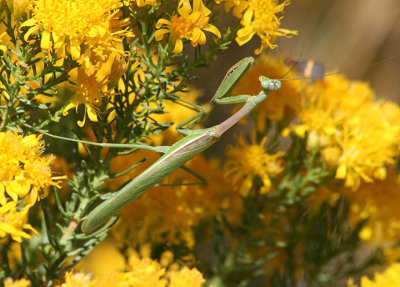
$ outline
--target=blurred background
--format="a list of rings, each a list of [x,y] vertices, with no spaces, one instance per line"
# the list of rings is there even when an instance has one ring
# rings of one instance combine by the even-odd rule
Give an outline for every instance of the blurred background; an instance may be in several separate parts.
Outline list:
[[[285,8],[280,27],[298,31],[299,35],[290,39],[278,38],[276,49],[263,51],[266,53],[273,53],[310,59],[317,60],[325,64],[327,72],[342,72],[352,80],[363,80],[369,82],[378,97],[400,102],[400,0],[306,0],[294,1]],[[227,54],[219,57],[212,67],[213,74],[206,69],[199,73],[200,80],[193,82],[205,91],[205,99],[210,98],[230,66],[245,56],[254,56],[254,51],[260,44],[258,37],[254,36],[251,42],[241,47],[234,43]],[[230,14],[221,11],[220,20],[217,26],[222,27],[229,23],[235,23],[236,19]]]

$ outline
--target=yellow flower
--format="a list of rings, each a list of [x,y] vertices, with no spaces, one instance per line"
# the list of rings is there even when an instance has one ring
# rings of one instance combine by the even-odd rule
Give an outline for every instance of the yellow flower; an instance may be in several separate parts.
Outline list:
[[[342,154],[338,161],[338,166],[336,174],[336,178],[345,180],[345,186],[357,188],[360,183],[361,179],[367,182],[371,182],[375,179],[381,180],[386,178],[386,166],[394,163],[394,159],[399,153],[398,139],[400,135],[400,124],[399,120],[400,114],[400,108],[392,103],[375,102],[373,103],[366,103],[354,116],[346,124],[342,132],[342,136],[338,140],[338,145],[342,150]]]
[[[93,72],[87,70],[80,66],[78,69],[77,86],[75,86],[75,93],[70,103],[64,108],[63,113],[64,116],[67,115],[69,110],[75,107],[76,111],[78,111],[78,107],[83,104],[84,108],[84,113],[83,120],[78,120],[77,124],[81,127],[84,126],[86,119],[86,113],[90,120],[96,122],[98,121],[97,112],[97,106],[101,105],[103,97],[109,95],[108,84],[108,79],[105,77],[100,80],[97,74],[97,71]]]
[[[394,163],[394,159],[399,153],[398,139],[400,135],[400,108],[393,103],[373,100],[374,95],[368,85],[360,82],[351,82],[341,75],[327,77],[322,81],[317,82],[308,88],[301,112],[299,114],[301,120],[304,124],[294,129],[301,128],[296,134],[301,135],[305,130],[309,132],[309,148],[319,147],[329,166],[336,166],[336,178],[344,180],[346,187],[357,189],[361,182],[371,182],[375,179],[383,180],[386,175],[386,166]]]
[[[0,206],[0,218],[2,219],[0,222],[0,238],[4,238],[8,235],[10,235],[12,239],[18,242],[22,242],[22,238],[31,238],[30,234],[25,232],[24,230],[28,230],[32,231],[37,234],[39,234],[36,231],[30,224],[26,223],[27,219],[27,215],[29,210],[29,206],[26,206],[23,210],[19,211],[17,209],[17,202],[9,202]]]
[[[301,107],[301,91],[303,86],[301,81],[292,81],[290,80],[282,82],[282,86],[279,90],[271,92],[267,99],[257,106],[252,113],[256,117],[257,130],[261,132],[265,132],[267,119],[278,121],[285,119],[289,120],[298,114]],[[282,57],[278,58],[265,55],[262,56],[258,57],[255,62],[233,91],[234,95],[248,94],[255,95],[259,93],[261,89],[261,85],[259,79],[260,76],[266,76],[272,79],[280,79],[283,77],[286,79],[291,79],[299,77],[291,68],[285,64]]]
[[[284,17],[279,17],[275,14],[281,13],[284,9],[284,7],[290,4],[290,1],[285,1],[279,5],[277,0],[227,0],[225,3],[225,10],[228,11],[234,6],[233,15],[238,18],[241,18],[241,22],[242,28],[237,31],[236,42],[241,46],[250,41],[256,33],[261,39],[261,47],[255,50],[255,54],[260,54],[264,49],[268,47],[272,49],[277,46],[273,44],[278,36],[283,36],[289,38],[293,35],[297,35],[297,31],[280,28],[280,20]]]
[[[172,271],[168,273],[168,275],[170,279],[170,287],[201,287],[205,281],[205,280],[200,272],[196,269],[190,269],[186,267],[184,267],[184,268],[178,271]]]
[[[75,1],[63,0],[33,0],[32,11],[33,17],[24,22],[21,27],[31,27],[25,35],[26,41],[33,34],[38,33],[42,28],[41,48],[46,50],[55,51],[59,56],[63,58],[67,56],[67,52],[71,55],[73,59],[78,60],[84,50],[87,50],[94,55],[90,55],[91,59],[99,58],[104,62],[111,52],[116,50],[114,47],[114,43],[121,40],[122,36],[133,36],[125,30],[113,31],[117,20],[116,15],[121,4],[119,0],[79,0]],[[82,47],[87,49],[81,50]]]
[[[396,242],[400,235],[400,196],[399,192],[400,186],[400,179],[396,171],[391,170],[386,179],[382,181],[377,181],[373,183],[364,183],[355,191],[349,190],[341,191],[350,203],[349,221],[353,227],[362,220],[368,219],[359,235],[362,240],[386,245],[391,242]]]
[[[9,5],[10,5],[14,15],[17,19],[21,17],[22,15],[22,14],[27,12],[26,9],[29,3],[29,0],[10,0],[12,1],[7,1]]]
[[[124,0],[124,5],[128,6],[130,2],[131,4],[132,2],[136,4],[139,8],[146,6],[150,6],[154,5],[157,1],[158,0],[130,0],[128,1]],[[133,3],[132,6],[134,5]]]
[[[119,252],[117,242],[110,240],[106,240],[95,247],[92,252],[81,261],[78,263],[77,267],[80,271],[97,275],[103,274],[108,272],[113,273],[118,272],[125,269],[126,266],[124,256]]]
[[[167,286],[167,281],[164,277],[167,271],[157,262],[149,258],[140,258],[136,256],[130,256],[129,261],[130,268],[130,272],[125,273],[126,282],[130,282],[131,286],[146,287],[163,287]]]
[[[161,256],[165,264],[161,264],[157,261],[150,258],[151,251],[147,245],[140,250],[140,256],[136,250],[129,249],[124,252],[126,261],[121,254],[113,254],[120,257],[123,262],[128,262],[118,270],[114,265],[109,263],[110,253],[106,251],[103,257],[95,256],[104,266],[102,271],[97,269],[93,276],[89,276],[84,273],[67,273],[65,277],[65,283],[60,287],[90,286],[97,287],[121,286],[122,287],[128,286],[143,287],[179,287],[183,286],[194,287],[201,287],[204,280],[202,275],[196,268],[190,269],[184,267],[179,272],[179,266],[173,262],[173,256],[171,252],[164,252]],[[114,249],[116,253],[118,249],[115,245]],[[100,253],[104,251],[102,248]],[[90,253],[89,257],[93,256]]]
[[[90,287],[91,286],[96,286],[92,284],[91,283],[91,276],[87,274],[81,273],[77,273],[73,274],[72,272],[67,272],[65,275],[65,281],[62,285],[58,285],[58,286],[65,287],[75,287],[86,286]]]
[[[21,247],[19,242],[15,241],[10,241],[12,242],[8,242],[6,253],[6,257],[0,260],[0,264],[5,264],[3,259],[8,259],[8,262],[11,270],[15,270],[22,264],[22,260]],[[8,238],[5,238],[0,241],[3,244],[8,241]]]
[[[246,196],[250,191],[253,186],[254,178],[258,177],[263,181],[263,186],[260,191],[262,193],[266,193],[270,190],[272,185],[270,177],[277,175],[283,171],[282,157],[284,156],[284,152],[279,152],[273,155],[266,153],[264,146],[267,139],[266,137],[258,144],[247,145],[242,137],[238,141],[239,145],[235,147],[229,146],[226,153],[228,160],[224,167],[224,175],[226,179],[231,181],[235,189],[239,189],[241,195]]]
[[[18,202],[19,199],[24,198],[32,207],[38,199],[46,197],[48,193],[47,188],[51,185],[58,186],[57,179],[62,179],[65,177],[52,177],[50,168],[49,166],[53,158],[41,156],[44,144],[39,142],[41,136],[31,135],[23,137],[15,132],[0,132],[0,204],[5,205],[7,200],[5,193],[9,195],[13,201]]]
[[[183,39],[191,40],[192,46],[203,45],[206,43],[206,37],[203,31],[211,32],[219,38],[221,37],[219,30],[214,26],[208,23],[211,10],[207,9],[201,0],[193,0],[193,9],[191,6],[189,0],[180,0],[178,7],[178,15],[176,14],[171,17],[171,21],[164,19],[159,19],[156,25],[157,31],[156,29],[155,36],[156,40],[159,41],[163,39],[165,34],[170,34],[169,39],[169,43],[173,48],[172,53],[181,53],[183,49]]]
[[[30,281],[29,281],[26,279],[20,279],[15,281],[9,278],[8,277],[5,281],[5,287],[30,287],[31,285]]]
[[[360,287],[389,287],[400,286],[400,264],[396,263],[391,265],[382,273],[375,273],[374,278],[373,280],[369,279],[368,277],[364,276],[361,278],[361,283]],[[358,286],[354,284],[352,279],[351,278],[348,282],[348,287],[356,287]]]

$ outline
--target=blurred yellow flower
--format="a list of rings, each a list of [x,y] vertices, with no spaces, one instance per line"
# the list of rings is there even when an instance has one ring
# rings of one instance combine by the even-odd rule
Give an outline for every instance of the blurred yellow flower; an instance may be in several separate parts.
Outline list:
[[[108,287],[112,286],[123,287],[127,286],[144,287],[202,287],[205,280],[200,272],[196,268],[191,269],[184,267],[180,270],[178,264],[171,264],[168,269],[157,261],[148,257],[149,254],[139,256],[135,250],[129,249],[124,253],[128,262],[122,270],[116,270],[115,266],[109,262],[108,252],[102,257],[95,256],[100,260],[104,267],[102,272],[96,272],[91,276],[85,273],[76,273],[74,274],[70,272],[65,275],[65,282],[60,287],[74,287],[79,286]],[[152,251],[144,247],[143,253],[149,253]],[[171,257],[171,255],[166,256]]]
[[[392,169],[389,173],[386,179],[382,181],[377,181],[373,183],[364,183],[355,191],[349,190],[341,191],[350,203],[349,222],[354,226],[362,220],[368,219],[359,235],[361,239],[378,244],[382,244],[386,245],[390,243],[396,243],[400,235],[400,177]]]
[[[200,272],[196,269],[190,269],[186,267],[184,267],[184,268],[178,271],[173,271],[169,272],[170,285],[168,286],[173,287],[201,287],[205,281],[205,280]]]
[[[130,0],[128,1],[124,0],[124,4],[127,6],[129,3],[135,3],[137,7],[141,8],[142,7],[146,6],[150,6],[154,5],[157,1],[158,0]],[[132,4],[133,7],[134,4]]]
[[[0,264],[6,264],[3,259],[7,260],[11,270],[16,270],[21,263],[22,265],[22,260],[21,247],[18,241],[10,241],[8,245],[7,252],[5,252],[5,254],[4,258],[0,259]],[[3,245],[6,240],[7,242],[7,238],[1,241]],[[19,280],[23,282],[23,279]]]
[[[382,273],[375,273],[374,277],[372,280],[365,276],[364,275],[361,279],[361,283],[359,287],[389,287],[400,286],[400,264],[396,263],[391,265]],[[351,278],[348,282],[348,287],[357,287],[352,279]]]
[[[96,286],[93,284],[91,284],[91,276],[88,274],[81,273],[77,273],[73,274],[72,272],[66,272],[65,277],[65,282],[62,284],[57,286],[64,287],[68,287],[87,286],[87,287]]]
[[[232,182],[233,187],[238,190],[242,196],[247,196],[253,186],[255,176],[258,177],[263,181],[263,186],[260,191],[262,193],[268,193],[272,185],[270,176],[275,176],[279,174],[283,171],[283,160],[284,152],[279,152],[273,155],[268,154],[265,149],[266,137],[258,144],[247,145],[241,136],[238,140],[238,145],[234,147],[230,146],[227,148],[226,153],[228,160],[224,166],[224,175],[226,180]]]
[[[21,17],[23,13],[26,13],[29,2],[29,0],[9,0],[8,3],[11,7],[12,11],[14,15],[17,19]]]
[[[31,135],[23,137],[16,132],[6,131],[8,132],[0,132],[0,204],[4,206],[7,203],[6,192],[14,202],[18,202],[18,200],[23,198],[30,206],[34,205],[36,201],[47,196],[48,192],[47,188],[52,185],[59,186],[57,180],[65,178],[62,176],[52,177],[49,165],[53,159],[52,157],[46,157],[42,156],[42,150],[45,144],[39,142],[42,136]]]
[[[86,256],[80,261],[76,267],[80,271],[86,273],[92,273],[98,275],[108,273],[114,273],[119,272],[126,269],[126,264],[125,259],[118,248],[118,243],[112,240],[105,240],[94,248],[92,252],[87,256]]]
[[[8,287],[30,287],[31,285],[30,281],[26,279],[20,279],[15,281],[9,278],[7,278],[4,283],[5,285],[3,286]]]
[[[157,287],[163,287],[168,286],[167,281],[164,277],[167,271],[160,265],[160,263],[149,258],[140,258],[136,256],[130,256],[129,261],[130,271],[125,274],[126,281],[132,286],[148,287],[152,286]]]
[[[207,31],[212,33],[219,38],[221,37],[219,30],[214,26],[208,23],[211,10],[207,9],[201,0],[193,0],[193,8],[190,4],[189,0],[180,0],[178,7],[178,15],[176,14],[172,15],[171,21],[164,19],[159,19],[156,25],[157,31],[156,29],[155,36],[156,40],[159,41],[163,39],[165,34],[170,34],[169,39],[169,43],[173,48],[172,53],[181,53],[183,49],[183,40],[186,39],[191,41],[192,46],[203,45],[206,43],[206,37],[203,31]]]
[[[285,1],[278,5],[278,0],[227,0],[225,3],[225,10],[228,11],[233,7],[233,15],[236,17],[241,19],[242,28],[237,31],[236,42],[241,46],[250,41],[254,35],[258,35],[261,40],[260,48],[255,50],[255,54],[260,54],[264,49],[269,48],[273,49],[278,46],[273,44],[278,36],[283,36],[289,38],[293,35],[297,35],[297,31],[279,28],[282,17],[278,17],[276,14],[283,12],[285,6],[289,5],[291,1]]]

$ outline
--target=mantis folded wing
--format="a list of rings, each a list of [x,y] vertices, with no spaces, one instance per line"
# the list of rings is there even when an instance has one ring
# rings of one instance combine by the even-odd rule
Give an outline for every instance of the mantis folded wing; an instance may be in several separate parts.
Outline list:
[[[225,104],[245,102],[245,105],[236,113],[220,124],[206,129],[192,130],[184,129],[187,136],[171,146],[168,151],[153,164],[134,179],[120,189],[111,197],[107,199],[92,210],[83,220],[81,228],[85,234],[89,234],[93,232],[106,222],[110,217],[154,185],[177,169],[181,167],[188,161],[211,146],[219,139],[221,135],[249,113],[254,108],[260,103],[266,99],[270,91],[279,89],[281,85],[280,80],[272,80],[266,77],[260,77],[262,89],[260,93],[256,96],[246,95],[241,95],[234,97],[227,97],[255,60],[252,58],[245,58],[232,67],[227,73],[225,77],[213,98],[216,103]]]

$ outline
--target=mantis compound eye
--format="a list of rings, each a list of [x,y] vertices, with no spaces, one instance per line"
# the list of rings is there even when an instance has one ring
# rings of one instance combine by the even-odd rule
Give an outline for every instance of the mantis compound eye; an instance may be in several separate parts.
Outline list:
[[[262,87],[267,90],[279,90],[281,87],[281,81],[276,79],[271,79],[269,78],[264,76],[260,76],[259,80],[260,80]]]

